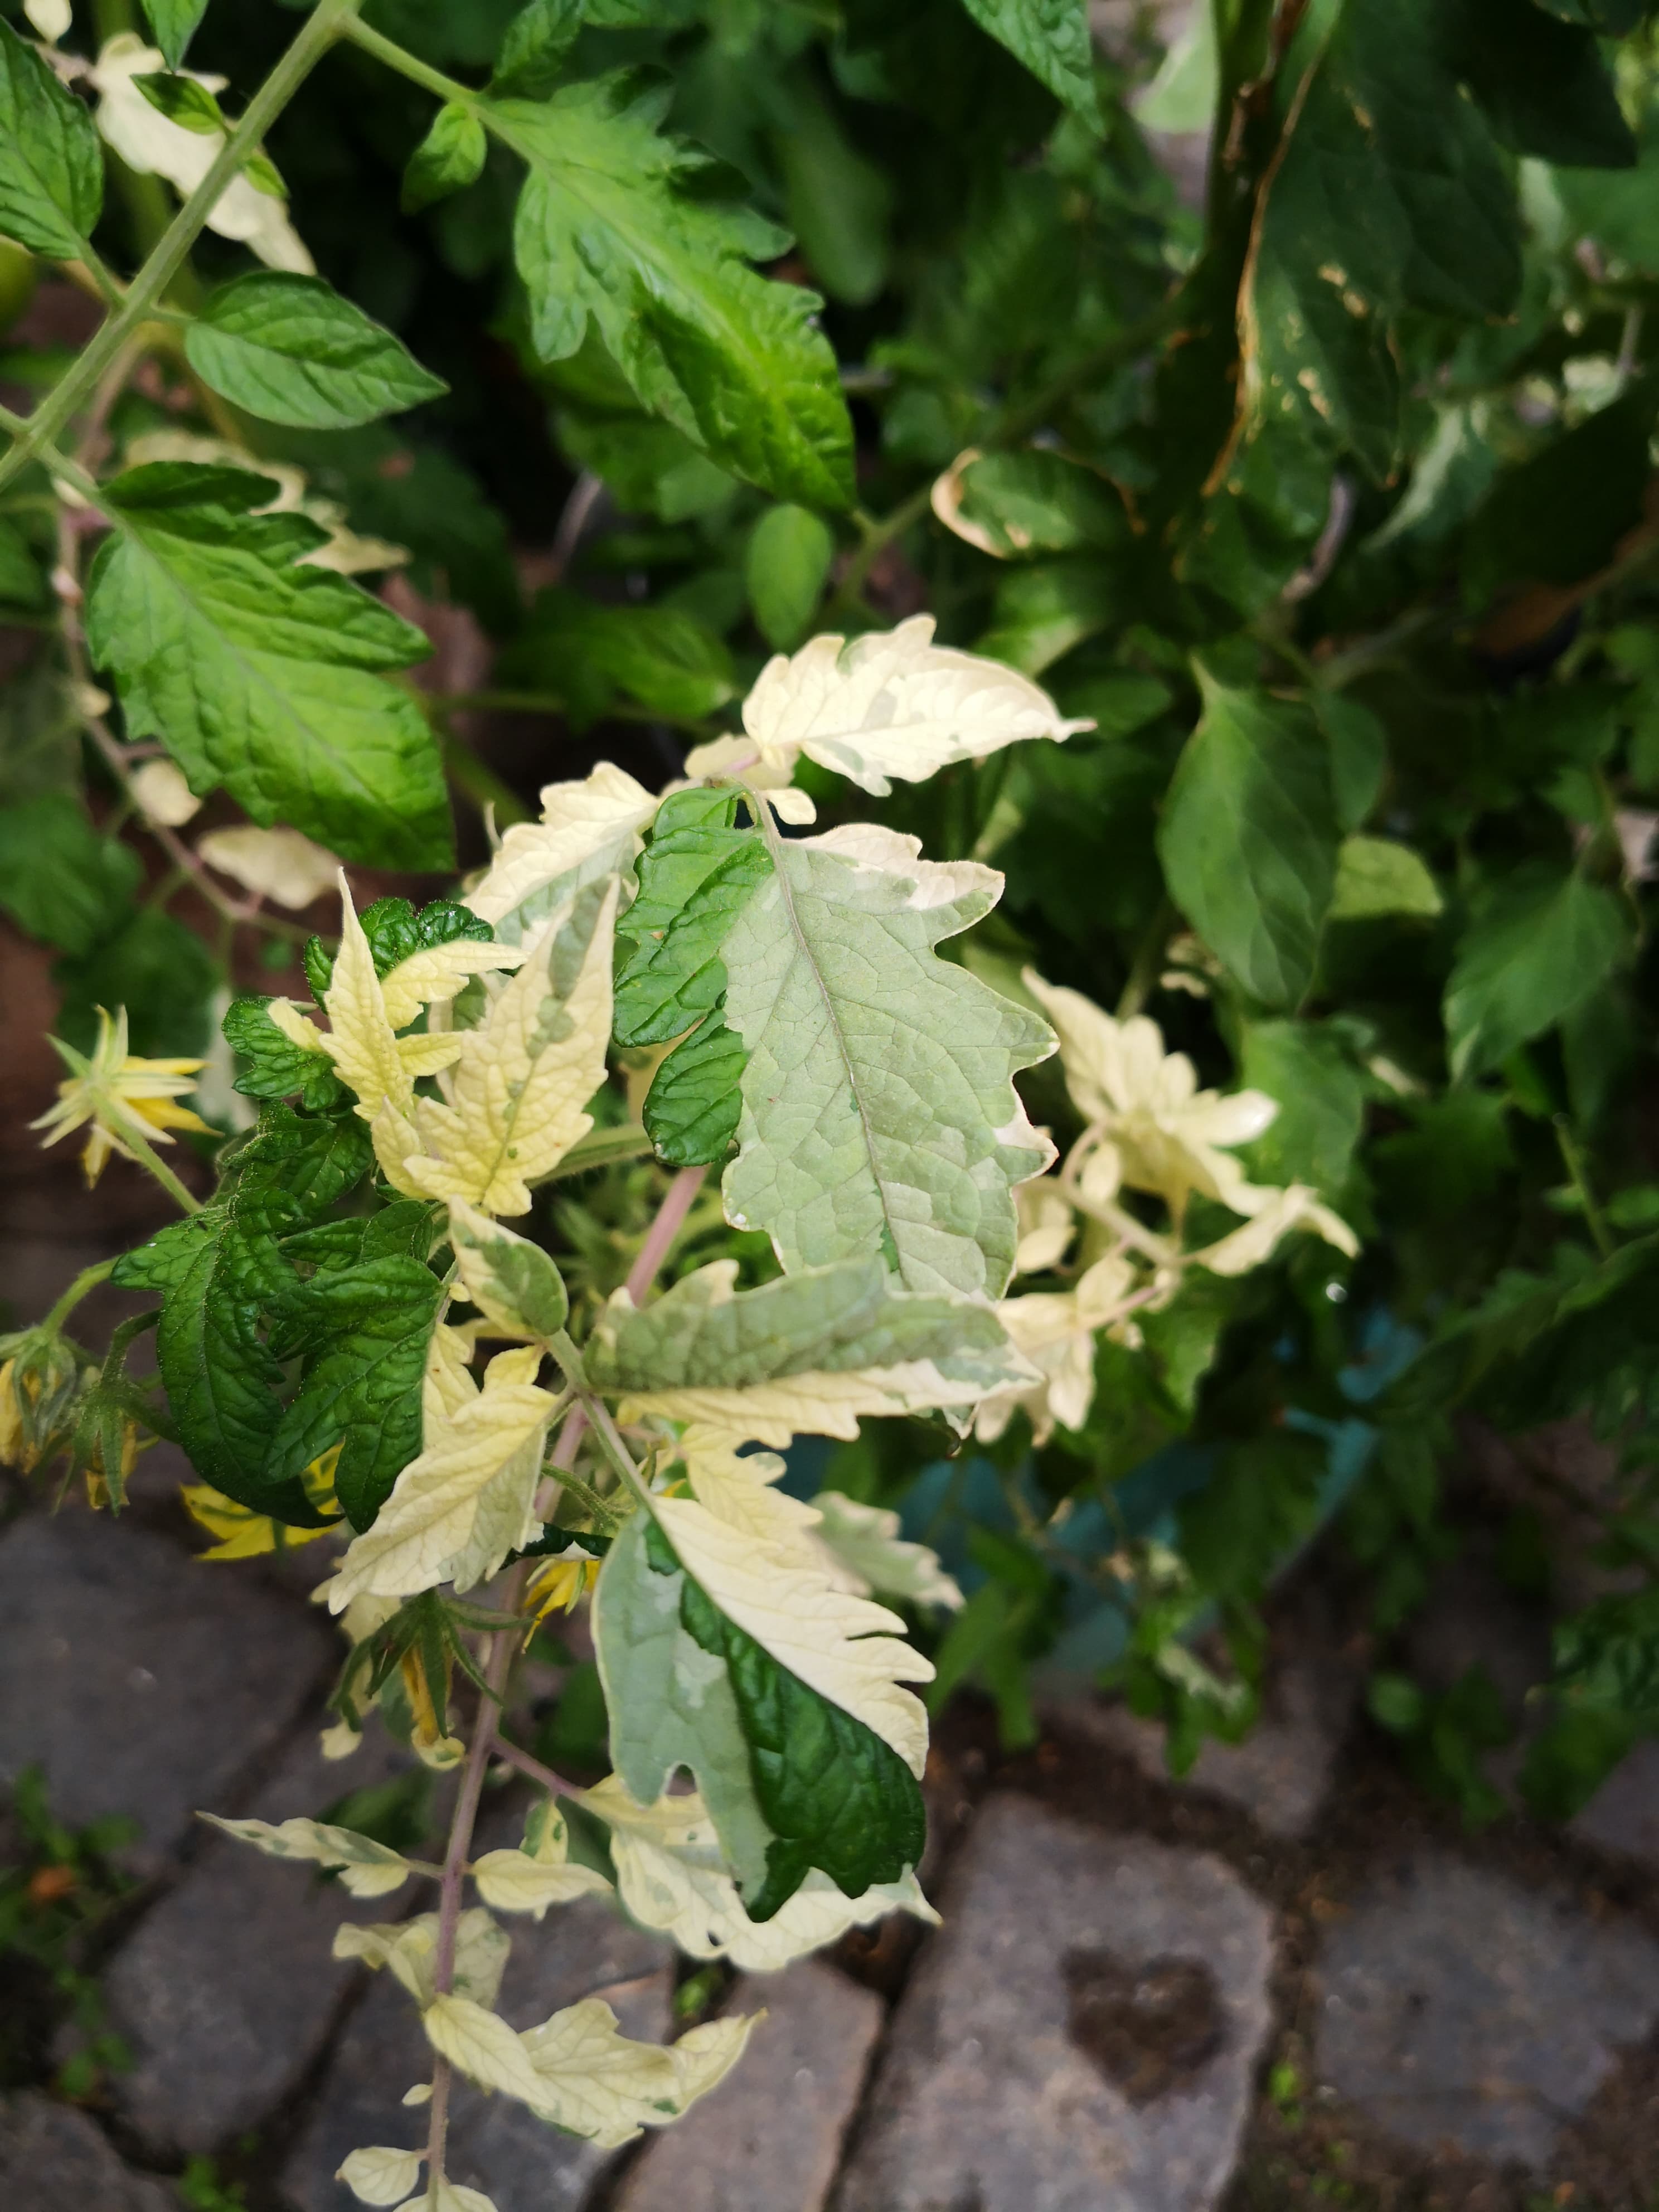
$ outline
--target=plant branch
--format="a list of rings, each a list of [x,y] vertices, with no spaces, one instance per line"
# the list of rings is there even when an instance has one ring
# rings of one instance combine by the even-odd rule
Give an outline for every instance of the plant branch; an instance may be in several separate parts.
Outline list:
[[[116,1261],[112,1260],[87,1267],[80,1273],[49,1311],[40,1326],[48,1332],[57,1332],[76,1307],[112,1273]]]
[[[13,437],[13,447],[0,461],[0,489],[46,452],[99,386],[131,336],[155,312],[227,188],[258,149],[268,131],[327,49],[345,33],[363,0],[319,0],[319,4],[226,138],[216,157],[125,293],[118,309],[112,313],[79,358]]]
[[[444,75],[362,21],[354,12],[343,28],[343,34],[360,49],[447,104],[459,105],[470,108],[484,105],[477,90]]]
[[[498,1735],[494,1747],[498,1757],[554,1796],[579,1794],[579,1786],[562,1778],[505,1736]]]

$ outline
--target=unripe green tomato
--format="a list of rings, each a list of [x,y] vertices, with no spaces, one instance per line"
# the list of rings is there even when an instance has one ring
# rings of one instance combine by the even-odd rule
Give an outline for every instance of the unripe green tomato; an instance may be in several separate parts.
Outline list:
[[[9,330],[30,304],[38,282],[40,264],[23,247],[0,237],[0,332]]]

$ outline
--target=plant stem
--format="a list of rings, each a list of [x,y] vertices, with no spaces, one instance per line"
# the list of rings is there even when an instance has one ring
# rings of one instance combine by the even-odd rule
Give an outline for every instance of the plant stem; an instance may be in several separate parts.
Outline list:
[[[124,1119],[116,1132],[122,1145],[152,1176],[186,1215],[203,1212],[202,1201],[196,1197],[161,1158],[153,1145]]]
[[[1141,1012],[1156,981],[1164,962],[1170,931],[1176,919],[1176,911],[1167,897],[1164,897],[1138,944],[1128,975],[1116,1007],[1116,1019],[1125,1021]]]
[[[362,21],[355,13],[343,27],[343,34],[361,49],[447,104],[456,104],[470,108],[483,104],[477,90],[442,74]]]
[[[57,1332],[78,1304],[112,1273],[116,1262],[112,1260],[88,1267],[82,1271],[49,1311],[40,1326],[48,1332]]]
[[[134,330],[153,314],[222,196],[322,56],[346,31],[363,0],[319,0],[318,5],[230,132],[200,185],[190,196],[129,288],[118,310],[112,313],[76,362],[29,417],[0,464],[0,489],[49,447],[100,384]]]
[[[561,1776],[502,1735],[498,1735],[494,1747],[496,1755],[554,1796],[578,1794],[578,1786]]]
[[[1591,1188],[1583,1155],[1565,1113],[1553,1116],[1554,1131],[1562,1158],[1583,1211],[1589,1233],[1601,1259],[1611,1257],[1615,1246]]]

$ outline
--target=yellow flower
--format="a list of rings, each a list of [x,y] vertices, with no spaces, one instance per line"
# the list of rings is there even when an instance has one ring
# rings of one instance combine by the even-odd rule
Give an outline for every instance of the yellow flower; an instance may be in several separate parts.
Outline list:
[[[94,1185],[112,1152],[130,1158],[151,1142],[171,1145],[173,1131],[179,1129],[210,1133],[209,1125],[178,1099],[196,1088],[195,1079],[206,1063],[198,1058],[145,1059],[127,1053],[128,1025],[125,1007],[112,1018],[100,1007],[98,1039],[89,1059],[54,1036],[51,1041],[71,1075],[59,1088],[59,1103],[30,1126],[46,1132],[42,1145],[48,1147],[76,1129],[91,1125],[82,1157],[88,1185]]]
[[[533,1622],[538,1626],[555,1611],[572,1612],[583,1595],[591,1589],[597,1578],[599,1562],[588,1556],[550,1559],[538,1567],[526,1587],[526,1597],[534,1607]]]

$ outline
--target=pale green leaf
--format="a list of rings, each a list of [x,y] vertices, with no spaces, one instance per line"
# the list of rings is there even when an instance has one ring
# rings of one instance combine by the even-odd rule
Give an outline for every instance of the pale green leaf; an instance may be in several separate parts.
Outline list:
[[[483,171],[488,154],[488,136],[482,123],[471,108],[453,101],[441,108],[428,132],[410,157],[404,173],[401,198],[402,211],[410,215],[475,182]]]
[[[724,941],[727,1024],[747,1048],[738,1152],[723,1185],[729,1219],[769,1234],[788,1271],[879,1252],[910,1289],[999,1297],[1011,1273],[1018,1239],[1012,1186],[1044,1170],[1053,1151],[1029,1122],[1011,1079],[1054,1049],[1047,1024],[936,956],[935,948],[991,909],[1002,878],[972,861],[938,864],[920,860],[920,841],[883,829],[854,824],[810,840],[775,841],[773,873],[756,888]]]
[[[750,606],[761,633],[775,650],[788,651],[797,645],[808,629],[823,592],[835,550],[834,535],[821,518],[801,507],[787,504],[772,507],[758,521],[750,539],[744,566]]]
[[[601,2000],[588,1997],[526,2033],[520,2039],[542,2086],[537,2114],[549,2124],[610,2149],[635,2138],[645,2127],[666,2125],[723,2080],[741,2055],[757,2016],[724,2017],[692,2029],[669,2047],[638,2042],[623,2037],[611,2008]]]
[[[824,1491],[811,1500],[821,1518],[813,1532],[817,1540],[827,1548],[861,1595],[873,1593],[922,1606],[956,1610],[963,1604],[963,1594],[953,1577],[945,1572],[936,1553],[927,1545],[903,1540],[897,1512],[858,1502],[836,1491]]]
[[[449,1231],[463,1292],[499,1333],[545,1342],[564,1326],[568,1315],[568,1299],[558,1269],[549,1253],[457,1199],[449,1206]]]
[[[1425,861],[1409,847],[1392,840],[1355,835],[1344,839],[1339,852],[1337,878],[1328,912],[1331,920],[1357,920],[1397,915],[1431,918],[1443,911],[1443,899]]]
[[[519,2034],[496,2014],[467,1997],[448,1994],[435,1996],[422,2011],[422,2025],[433,2049],[470,2080],[486,2090],[501,2093],[535,2107],[540,2094],[538,2078]]]
[[[441,395],[449,387],[416,362],[401,342],[319,278],[265,270],[247,274],[216,290],[185,331],[185,351],[191,365],[211,388],[248,413],[280,424],[316,429],[345,429],[413,407]]]
[[[437,748],[422,714],[409,695],[383,678],[430,650],[422,635],[347,579],[305,562],[326,534],[301,514],[252,514],[276,492],[267,480],[230,468],[163,462],[120,476],[100,495],[117,526],[94,562],[88,600],[88,638],[95,664],[114,673],[131,738],[162,738],[198,795],[222,783],[260,825],[281,819],[340,854],[387,866],[431,868],[447,866],[452,845],[448,806]]]
[[[1499,1066],[1518,1047],[1552,1027],[1587,1000],[1609,973],[1628,945],[1628,927],[1617,894],[1575,873],[1562,875],[1540,863],[1516,873],[1477,915],[1462,941],[1446,992],[1444,1011],[1454,1077],[1468,1080]]]
[[[569,1903],[582,1896],[609,1893],[611,1885],[600,1872],[580,1863],[542,1863],[521,1850],[502,1849],[485,1854],[471,1869],[479,1895],[485,1904],[499,1911],[529,1913],[539,1922],[551,1906]]]
[[[103,161],[89,108],[60,82],[46,60],[7,24],[0,23],[0,233],[34,252],[58,260],[80,259],[100,214],[103,192]]]

